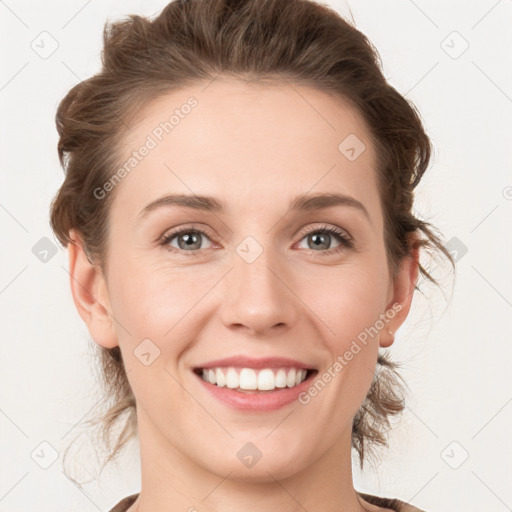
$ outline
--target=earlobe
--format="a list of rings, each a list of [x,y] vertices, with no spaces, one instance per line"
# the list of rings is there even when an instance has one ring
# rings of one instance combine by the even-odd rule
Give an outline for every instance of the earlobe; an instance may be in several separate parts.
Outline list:
[[[81,317],[86,324],[91,336],[96,343],[106,348],[112,348],[118,345],[117,339],[110,311],[110,303],[105,278],[99,266],[90,262],[84,249],[82,240],[79,234],[74,229],[69,232],[72,242],[68,244],[69,267],[71,291],[75,305]]]
[[[407,317],[410,310],[415,289],[419,273],[419,247],[413,238],[411,242],[413,244],[409,255],[402,260],[399,270],[393,281],[392,292],[392,297],[387,306],[385,314],[389,320],[380,335],[379,346],[383,348],[387,348],[393,344],[395,334],[398,329],[403,323]]]

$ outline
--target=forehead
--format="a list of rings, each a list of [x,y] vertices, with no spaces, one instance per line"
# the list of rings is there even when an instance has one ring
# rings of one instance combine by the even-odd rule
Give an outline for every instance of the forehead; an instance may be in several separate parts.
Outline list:
[[[132,153],[145,145],[151,148],[137,163],[116,192],[122,198],[129,198],[133,208],[142,209],[145,204],[166,192],[194,193],[221,197],[227,205],[235,204],[249,208],[254,201],[254,209],[260,208],[265,197],[274,203],[278,200],[288,203],[291,198],[309,192],[339,192],[354,196],[371,210],[379,201],[375,172],[376,155],[366,127],[360,115],[346,101],[313,88],[286,82],[260,83],[227,78],[213,80],[168,93],[146,104],[122,141],[121,149],[126,162]]]

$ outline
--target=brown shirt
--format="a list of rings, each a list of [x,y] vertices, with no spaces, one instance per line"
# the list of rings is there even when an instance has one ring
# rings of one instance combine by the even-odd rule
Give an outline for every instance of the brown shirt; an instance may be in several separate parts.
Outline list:
[[[397,499],[386,498],[374,496],[362,493],[357,493],[368,503],[387,508],[397,512],[425,512],[411,505]],[[126,512],[131,505],[135,502],[139,494],[138,493],[129,496],[120,501],[114,508],[113,508],[108,512]]]

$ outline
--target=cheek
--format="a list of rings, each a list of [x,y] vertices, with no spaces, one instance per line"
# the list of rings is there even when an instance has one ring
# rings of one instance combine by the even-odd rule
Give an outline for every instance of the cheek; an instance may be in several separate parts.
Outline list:
[[[132,258],[131,260],[125,259],[124,263],[112,270],[111,291],[112,314],[118,321],[117,330],[120,344],[134,348],[144,339],[149,338],[159,347],[163,356],[170,355],[177,356],[185,347],[192,334],[192,325],[195,330],[201,323],[202,299],[218,280],[218,274],[205,266],[195,269],[169,265],[161,262],[142,261]]]
[[[355,412],[364,398],[372,380],[378,354],[378,342],[381,324],[379,320],[385,309],[387,291],[385,269],[376,265],[372,266],[353,268],[341,275],[339,283],[331,284],[323,290],[324,303],[319,305],[318,311],[323,311],[326,316],[320,315],[328,326],[330,335],[326,331],[324,338],[330,357],[329,369],[333,383],[332,390],[337,389],[333,401],[344,404],[341,409],[348,408],[350,414]],[[326,381],[330,379],[330,375],[326,375]],[[341,417],[345,416],[340,412]]]
[[[193,308],[204,293],[195,281],[191,283],[190,273],[160,268],[147,264],[125,261],[112,275],[112,312],[116,320],[116,329],[130,384],[139,403],[146,408],[153,409],[152,415],[160,415],[159,408],[164,404],[168,415],[178,414],[181,409],[181,403],[187,402],[183,390],[175,379],[178,375],[176,364],[187,347],[193,333],[191,329],[200,307]],[[179,397],[169,402],[169,396]]]
[[[327,316],[329,320],[325,322],[332,328],[336,337],[342,336],[344,340],[355,337],[366,328],[374,325],[380,314],[384,312],[387,291],[384,270],[377,266],[369,267],[356,266],[345,269],[334,279],[322,288],[322,298],[318,295],[317,310]]]
[[[373,273],[353,268],[343,276],[343,280],[336,285],[330,284],[317,294],[319,311],[324,312],[320,316],[327,327],[323,328],[322,341],[329,354],[322,372],[317,376],[320,382],[312,385],[302,402],[312,409],[311,415],[335,426],[333,432],[338,432],[347,426],[347,421],[354,416],[366,396],[374,375],[378,353],[378,337],[379,331],[377,322],[384,311],[385,288],[376,283],[384,283]]]

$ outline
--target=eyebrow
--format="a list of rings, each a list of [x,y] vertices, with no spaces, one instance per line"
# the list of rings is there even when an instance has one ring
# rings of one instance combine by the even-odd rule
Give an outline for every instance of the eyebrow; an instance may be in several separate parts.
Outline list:
[[[342,206],[355,208],[364,214],[371,223],[371,220],[368,212],[364,205],[353,197],[337,193],[318,193],[316,194],[302,194],[293,199],[289,205],[289,209],[293,211],[318,211],[335,206]],[[198,210],[216,213],[221,213],[225,212],[225,204],[214,197],[201,195],[171,194],[159,198],[146,205],[139,214],[140,217],[144,217],[151,212],[161,207],[181,206]]]

